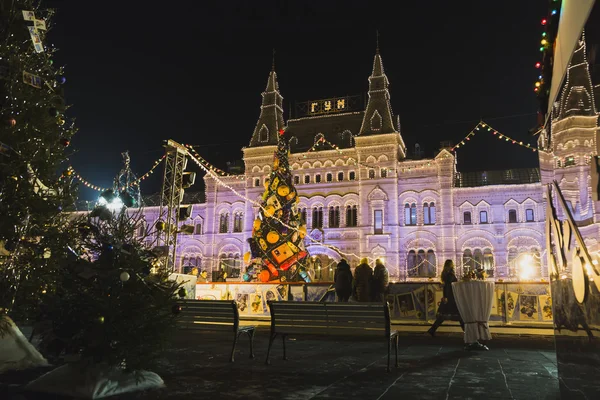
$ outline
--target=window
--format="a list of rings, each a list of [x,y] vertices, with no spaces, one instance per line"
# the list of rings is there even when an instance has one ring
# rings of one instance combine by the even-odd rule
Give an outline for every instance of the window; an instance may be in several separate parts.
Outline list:
[[[330,206],[329,209],[329,227],[332,228],[339,228],[340,224],[340,207],[338,206]]]
[[[417,274],[417,260],[416,253],[414,250],[410,250],[407,256],[407,270],[408,276],[416,276]]]
[[[233,232],[242,232],[242,224],[243,214],[240,212],[238,212],[234,214],[234,223]]]
[[[431,203],[425,203],[423,204],[423,208],[424,224],[427,225],[434,225],[436,221],[435,209],[435,205],[432,201]]]
[[[494,260],[492,252],[492,250],[488,248],[486,248],[483,253],[483,267],[489,277],[493,277],[494,275]]]
[[[199,222],[195,224],[194,234],[199,235],[203,234],[202,233],[202,223]]]
[[[268,130],[264,124],[263,124],[259,131],[259,140],[260,142],[264,142],[268,141]]]
[[[352,170],[349,174],[349,180],[355,180],[355,172],[353,171]]]
[[[405,205],[405,225],[416,225],[417,222],[416,205],[415,203],[411,204],[407,203]]]
[[[374,234],[383,234],[383,214],[382,210],[374,210]]]
[[[314,229],[318,228],[322,228],[323,224],[323,214],[322,207],[314,207],[312,211],[312,228]]]
[[[294,175],[294,184],[297,185],[300,183],[300,178],[297,174],[295,177]]]
[[[321,176],[320,174],[316,174],[315,177],[315,182],[317,183],[321,183]]]
[[[220,215],[219,229],[219,233],[227,233],[228,231],[228,214],[224,213]]]
[[[423,272],[424,272],[424,276],[431,277],[435,277],[437,269],[436,258],[435,254],[433,250],[429,250],[427,251],[425,267],[426,265],[426,267]]]
[[[474,266],[475,264],[473,258],[472,253],[470,249],[465,249],[463,253],[463,258],[462,262],[463,266],[463,271],[466,272],[474,270]]]
[[[349,227],[355,227],[358,225],[357,222],[357,206],[355,205],[353,206],[347,206],[346,209],[346,226]]]
[[[305,224],[307,223],[307,212],[306,208],[302,208],[300,211],[300,215],[304,225]]]
[[[326,176],[326,181],[328,182],[332,182],[333,178],[332,179],[332,175],[331,173],[327,173]]]
[[[305,184],[309,184],[310,182],[310,177],[309,175],[305,175],[304,178],[304,182]]]
[[[343,181],[344,179],[344,173],[342,172],[338,172],[337,179],[339,181]]]
[[[532,209],[526,209],[526,222],[534,222],[534,210]]]
[[[463,217],[463,223],[466,224],[470,224],[472,223],[471,218],[471,212],[467,211],[468,212],[464,212]]]
[[[260,178],[255,178],[254,182],[254,186],[257,187],[261,186],[260,185]]]
[[[480,217],[479,220],[480,224],[487,224],[488,222],[488,220],[487,211],[480,211],[479,216]]]
[[[144,222],[142,220],[138,226],[137,235],[140,236],[144,236],[146,233],[146,227]]]
[[[387,170],[386,168],[382,168],[380,171],[380,177],[382,178],[386,178],[387,176]]]
[[[566,157],[564,165],[565,167],[572,166],[576,164],[574,156],[569,156],[567,157]]]
[[[370,179],[374,179],[375,177],[375,170],[371,169],[370,169],[368,173],[369,180]]]
[[[511,223],[516,223],[517,221],[517,214],[516,210],[512,209],[514,210],[509,210],[508,215],[508,222]]]

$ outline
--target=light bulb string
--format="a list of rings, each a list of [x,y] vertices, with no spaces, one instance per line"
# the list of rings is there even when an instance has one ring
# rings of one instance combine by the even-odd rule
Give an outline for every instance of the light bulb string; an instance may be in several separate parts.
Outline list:
[[[72,174],[72,175],[87,187],[100,192],[107,190],[108,189],[93,184],[88,181],[81,176],[72,166],[67,167],[67,175],[64,174],[60,177],[62,178]],[[124,189],[138,185],[150,175],[154,172],[154,171],[167,156],[164,155],[157,159],[154,163],[150,170],[135,180],[130,183],[127,187],[121,187],[120,190],[124,190]]]
[[[523,143],[523,141],[520,141],[501,133],[483,121],[480,121],[459,143],[452,147],[451,151],[455,152],[459,148],[465,146],[468,141],[477,133],[481,132],[483,129],[497,137],[501,140],[503,139],[507,142],[526,148],[531,149],[534,153],[538,149],[529,143]]]
[[[228,173],[212,165],[205,159],[199,155],[197,151],[192,147],[194,146],[187,144],[183,144],[191,153],[198,160],[207,168],[217,172],[220,176],[233,177],[241,180],[246,179],[246,175],[242,174],[242,175]]]

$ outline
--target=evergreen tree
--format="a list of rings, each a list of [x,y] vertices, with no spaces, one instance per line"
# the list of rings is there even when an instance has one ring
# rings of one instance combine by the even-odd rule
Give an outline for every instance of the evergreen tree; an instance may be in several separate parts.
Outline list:
[[[50,31],[52,11],[43,9],[34,0],[0,0],[0,293],[0,336],[7,323],[2,316],[8,313],[18,318],[26,318],[31,310],[35,310],[43,293],[52,283],[52,272],[62,264],[69,254],[67,245],[73,232],[65,222],[64,211],[75,202],[70,178],[59,175],[67,158],[66,149],[75,131],[73,123],[67,121],[63,90],[66,80],[62,68],[53,66],[54,48],[46,43],[46,35]]]
[[[298,195],[293,183],[293,178],[289,166],[288,155],[289,149],[282,129],[279,136],[278,145],[274,157],[273,167],[263,195],[262,206],[257,217],[254,222],[252,236],[249,240],[251,251],[251,257],[255,260],[254,264],[262,265],[262,270],[258,274],[258,279],[264,281],[304,280],[309,282],[309,278],[302,264],[302,260],[308,255],[304,247],[304,239],[306,232],[306,225],[297,209]],[[250,255],[244,258],[249,259]]]
[[[63,354],[74,361],[80,360],[132,370],[138,370],[150,367],[162,348],[179,310],[175,296],[185,297],[185,291],[177,282],[167,280],[168,275],[153,267],[159,259],[152,253],[147,237],[156,233],[144,232],[140,237],[141,213],[130,215],[124,208],[114,213],[107,211],[90,214],[82,220],[74,221],[81,236],[73,250],[76,255],[56,276],[56,285],[45,296],[39,320],[45,321],[39,330],[42,340],[42,349],[49,355]]]

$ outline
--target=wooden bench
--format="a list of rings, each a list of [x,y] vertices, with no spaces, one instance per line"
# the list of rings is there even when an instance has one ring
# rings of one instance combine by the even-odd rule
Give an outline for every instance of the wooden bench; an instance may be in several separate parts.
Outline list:
[[[288,335],[297,335],[306,334],[325,335],[335,337],[341,336],[372,337],[385,342],[388,354],[387,363],[387,371],[390,372],[390,358],[392,342],[394,343],[396,358],[396,368],[398,364],[398,331],[391,331],[389,307],[386,303],[338,303],[304,302],[270,301],[269,305],[271,314],[271,331],[266,361],[268,365],[271,347],[277,335],[282,336],[283,350],[283,359],[287,360],[285,341]]]
[[[254,358],[253,345],[253,341],[255,330],[255,326],[239,326],[239,314],[236,302],[231,300],[178,300],[181,310],[177,319],[177,324],[179,328],[187,330],[200,331],[210,331],[225,332],[229,331],[233,333],[233,344],[230,361],[234,362],[234,355],[236,346],[239,336],[243,333],[248,335],[250,342],[250,358]]]

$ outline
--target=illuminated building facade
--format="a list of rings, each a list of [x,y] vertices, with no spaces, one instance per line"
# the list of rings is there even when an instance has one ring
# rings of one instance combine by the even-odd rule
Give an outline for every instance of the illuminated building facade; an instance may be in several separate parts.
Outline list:
[[[279,130],[284,128],[291,148],[290,163],[300,198],[298,206],[306,221],[310,239],[306,243],[310,255],[309,270],[315,280],[333,280],[334,263],[345,257],[354,268],[361,257],[383,258],[393,280],[426,280],[439,277],[445,260],[452,259],[461,273],[466,269],[484,269],[490,277],[503,280],[548,279],[545,255],[545,199],[543,182],[559,179],[580,221],[597,221],[589,184],[589,168],[585,160],[596,148],[597,116],[592,94],[586,98],[578,88],[570,96],[566,88],[554,122],[553,153],[540,152],[542,175],[538,169],[498,171],[461,174],[456,171],[454,155],[449,147],[443,148],[431,159],[409,159],[397,115],[392,112],[388,83],[379,51],[374,58],[366,107],[356,108],[357,99],[351,96],[308,102],[303,105],[304,115],[283,121],[283,101],[274,69],[270,72],[266,88],[262,95],[260,115],[248,146],[243,149],[245,176],[223,176],[220,180],[248,198],[259,201],[271,167]],[[209,176],[205,176],[205,200],[193,205],[191,217],[182,223],[195,226],[194,234],[179,237],[177,252],[177,265],[184,270],[195,267],[213,272],[225,267],[229,274],[228,280],[236,280],[244,266],[243,255],[247,252],[257,205],[244,200]],[[562,143],[560,138],[562,131],[581,128],[580,138]],[[148,224],[156,219],[157,208],[149,207],[145,211]],[[598,226],[591,224],[590,237],[598,238]],[[548,149],[547,139],[540,138],[540,148]],[[570,85],[578,84],[578,78],[571,78]]]

